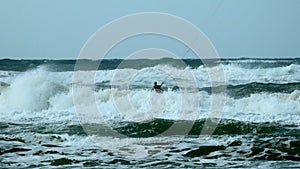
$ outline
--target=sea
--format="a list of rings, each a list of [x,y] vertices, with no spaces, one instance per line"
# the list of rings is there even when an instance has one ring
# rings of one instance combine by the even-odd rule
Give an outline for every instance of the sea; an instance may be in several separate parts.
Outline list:
[[[156,60],[146,59],[124,60],[120,59],[92,60],[22,60],[0,59],[0,168],[265,168],[300,168],[300,58],[265,59],[261,58],[215,59],[210,60],[161,58]],[[163,93],[157,93],[152,88],[155,81],[162,85]],[[222,78],[213,78],[213,72],[219,72]],[[97,69],[89,69],[89,65],[96,65]],[[75,66],[80,62],[85,68]]]

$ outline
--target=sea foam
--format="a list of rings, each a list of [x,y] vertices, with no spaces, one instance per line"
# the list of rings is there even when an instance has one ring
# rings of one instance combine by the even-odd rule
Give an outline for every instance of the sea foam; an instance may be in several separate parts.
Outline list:
[[[158,71],[154,71],[153,68],[145,68],[141,70],[127,69],[121,70],[138,73],[133,80],[131,86],[127,91],[116,86],[110,86],[110,81],[116,70],[100,70],[95,77],[95,83],[104,83],[108,88],[96,88],[96,84],[89,86],[94,95],[98,110],[104,120],[111,121],[121,120],[130,121],[146,121],[158,118],[179,120],[183,119],[190,120],[207,118],[210,111],[211,97],[211,93],[204,91],[197,92],[199,107],[188,106],[182,107],[182,101],[192,102],[194,97],[188,95],[182,96],[183,90],[173,90],[172,84],[176,85],[176,79],[173,79],[165,74],[166,83],[165,92],[161,95],[154,93],[151,89],[153,81],[158,77]],[[73,72],[50,72],[44,67],[16,74],[12,77],[8,86],[1,90],[0,103],[1,120],[6,121],[19,121],[38,118],[42,121],[61,121],[73,119],[78,119],[75,109],[72,87],[73,83]],[[291,93],[270,93],[262,92],[256,93],[243,97],[234,98],[227,95],[221,118],[223,118],[254,122],[275,122],[293,124],[299,124],[300,94],[299,90],[296,90]],[[228,83],[243,83],[243,77],[246,81],[246,73],[249,73],[252,80],[265,82],[264,76],[273,79],[292,81],[296,81],[299,77],[299,65],[292,65],[285,67],[279,68],[282,72],[273,68],[267,68],[267,76],[262,73],[266,70],[249,70],[230,65],[225,65],[225,72]],[[192,71],[198,81],[199,86],[205,85],[209,81],[205,81],[205,72],[201,66],[196,69],[185,68],[183,69],[178,69],[170,67],[164,68],[182,75],[180,80],[184,80],[185,71]],[[235,72],[236,80],[228,72],[233,72],[233,70],[240,70]],[[85,106],[88,109],[91,103],[87,102]],[[163,81],[164,77],[161,77],[157,79]],[[86,97],[83,92],[82,101]],[[123,85],[121,80],[118,85]],[[193,116],[196,110],[197,116]],[[288,78],[283,75],[289,74]],[[201,74],[204,76],[198,79]],[[247,72],[242,74],[242,70]],[[113,96],[112,93],[118,94]]]

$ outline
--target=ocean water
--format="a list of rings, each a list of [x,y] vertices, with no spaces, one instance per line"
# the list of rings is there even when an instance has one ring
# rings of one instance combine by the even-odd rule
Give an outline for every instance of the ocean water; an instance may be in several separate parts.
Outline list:
[[[182,64],[181,60],[163,58],[159,60],[149,60],[145,59],[135,60],[103,60],[97,70],[90,70],[88,65],[98,65],[97,61],[82,60],[81,63],[87,65],[85,69],[74,71],[76,60],[14,60],[4,59],[0,60],[0,168],[153,168],[300,168],[300,59],[225,59],[218,61],[212,60],[210,66],[203,64],[201,60],[185,59]],[[224,73],[225,84],[213,82],[208,73],[220,70]],[[165,82],[163,86],[164,94],[158,94],[151,90],[154,81]],[[211,105],[222,107],[221,112],[210,117]],[[212,101],[212,95],[224,96],[224,105]],[[190,90],[179,84],[192,84],[197,84]],[[211,129],[212,133],[205,134],[201,131],[207,128]],[[82,75],[80,82],[74,77],[76,73]],[[193,82],[186,75],[191,73]],[[92,79],[94,83],[84,83]],[[170,76],[171,71],[176,77]],[[134,74],[130,79],[125,78]],[[218,85],[212,87],[213,83]],[[77,91],[88,91],[81,93]]]

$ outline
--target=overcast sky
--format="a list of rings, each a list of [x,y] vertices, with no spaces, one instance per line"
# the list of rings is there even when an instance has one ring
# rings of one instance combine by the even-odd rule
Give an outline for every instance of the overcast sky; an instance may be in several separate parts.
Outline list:
[[[192,23],[205,33],[215,47],[222,58],[231,57],[296,57],[300,56],[300,0],[117,0],[9,0],[0,0],[0,58],[25,59],[35,59],[39,58],[56,59],[76,59],[82,47],[91,35],[104,25],[120,17],[131,14],[141,12],[160,12],[172,14],[185,19]],[[164,39],[144,37],[140,37],[119,45],[112,53],[110,57],[122,58],[138,49],[154,47],[169,50],[178,55],[183,55],[187,49],[184,45]],[[152,43],[156,40],[161,41],[170,41],[167,46],[159,46],[160,43]]]

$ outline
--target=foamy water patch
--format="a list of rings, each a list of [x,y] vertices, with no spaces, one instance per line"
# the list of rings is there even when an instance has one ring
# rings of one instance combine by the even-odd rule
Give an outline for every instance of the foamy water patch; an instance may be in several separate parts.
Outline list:
[[[229,119],[233,119],[241,121],[255,122],[259,123],[264,122],[273,122],[283,124],[289,124],[300,125],[300,91],[297,90],[290,94],[275,93],[271,94],[265,93],[253,94],[249,97],[239,99],[227,98],[227,103],[223,114],[223,118]]]

